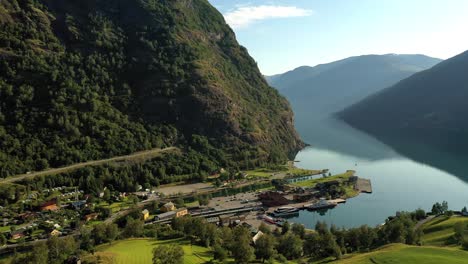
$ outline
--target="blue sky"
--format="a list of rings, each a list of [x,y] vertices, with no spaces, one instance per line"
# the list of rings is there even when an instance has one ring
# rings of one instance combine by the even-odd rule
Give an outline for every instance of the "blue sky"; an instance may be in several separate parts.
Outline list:
[[[329,62],[356,55],[397,53],[402,54],[423,54],[444,59],[454,56],[468,49],[468,0],[209,0],[224,16],[236,33],[238,41],[249,50],[250,55],[256,60],[263,74],[271,75],[284,72],[303,65],[315,65]]]

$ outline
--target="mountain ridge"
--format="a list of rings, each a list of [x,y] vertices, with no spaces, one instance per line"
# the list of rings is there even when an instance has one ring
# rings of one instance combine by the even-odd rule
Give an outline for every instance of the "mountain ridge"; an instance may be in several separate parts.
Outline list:
[[[468,82],[465,70],[468,66],[468,51],[465,52],[443,62],[427,70],[418,73],[380,92],[366,98],[360,102],[346,109],[338,114],[341,119],[353,126],[376,136],[384,141],[390,142],[395,140],[393,134],[397,134],[403,139],[422,143],[448,153],[457,153],[466,155],[464,150],[468,143],[465,139],[468,132],[468,125],[459,118],[468,115],[468,109],[462,99],[468,97],[468,92],[465,87]]]
[[[244,48],[237,43],[234,33],[225,22],[223,16],[205,0],[151,1],[140,0],[120,1],[113,4],[103,0],[86,0],[78,2],[66,2],[57,0],[33,1],[7,0],[0,2],[0,54],[2,58],[0,80],[0,173],[3,177],[32,170],[41,170],[50,166],[57,167],[83,161],[131,153],[140,150],[177,145],[214,146],[217,150],[213,162],[220,166],[227,166],[234,161],[249,161],[252,165],[268,162],[279,162],[295,154],[303,145],[293,126],[293,115],[288,102],[266,83],[255,62]]]

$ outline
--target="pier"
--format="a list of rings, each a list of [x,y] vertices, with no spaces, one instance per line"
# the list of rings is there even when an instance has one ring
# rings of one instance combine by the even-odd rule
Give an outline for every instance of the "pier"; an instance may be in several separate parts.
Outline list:
[[[372,193],[372,189],[371,182],[369,179],[358,178],[356,183],[355,184],[355,189],[362,193]]]

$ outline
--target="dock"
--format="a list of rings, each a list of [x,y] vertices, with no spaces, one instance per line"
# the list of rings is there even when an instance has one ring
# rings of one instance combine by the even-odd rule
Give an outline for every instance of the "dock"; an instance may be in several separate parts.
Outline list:
[[[371,182],[369,179],[358,178],[356,183],[355,184],[355,189],[360,192],[363,193],[372,193],[372,189]]]

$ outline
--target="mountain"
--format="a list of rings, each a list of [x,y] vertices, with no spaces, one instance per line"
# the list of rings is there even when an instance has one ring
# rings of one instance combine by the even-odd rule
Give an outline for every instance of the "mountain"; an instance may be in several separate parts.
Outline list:
[[[284,95],[288,98],[292,105],[295,115],[296,128],[306,142],[316,147],[329,149],[366,159],[372,160],[391,157],[395,155],[384,146],[369,150],[362,149],[364,144],[371,139],[366,135],[349,127],[333,117],[335,113],[375,92],[379,91],[417,72],[429,68],[442,60],[432,58],[422,55],[399,55],[389,54],[387,55],[369,55],[353,57],[326,64],[319,65],[314,67],[303,66],[289,72],[266,79]]]
[[[403,142],[410,142],[407,144],[416,144],[437,150],[448,155],[462,156],[465,161],[468,156],[468,124],[464,118],[468,115],[468,105],[465,100],[468,96],[468,51],[443,62],[430,69],[416,74],[358,103],[339,113],[339,117],[356,128],[363,130],[392,145],[398,147],[394,148],[405,153],[410,152]],[[416,159],[421,159],[425,154],[411,155]]]
[[[289,99],[297,115],[301,114],[327,116],[357,102],[369,95],[387,87],[415,73],[429,68],[440,62],[441,60],[421,55],[404,55],[388,54],[386,55],[368,55],[353,57],[326,64],[319,65],[314,67],[303,66],[270,79],[270,85],[276,88]]]
[[[244,48],[237,43],[234,33],[225,22],[223,16],[205,0],[139,0],[117,1],[93,0],[68,1],[58,0],[2,0],[0,7],[0,177],[8,175],[119,155],[152,148],[176,145],[214,146],[212,153],[223,152],[211,161],[221,166],[240,160],[254,165],[264,162],[279,162],[290,156],[303,146],[293,126],[293,115],[288,102],[266,83],[255,62]]]

